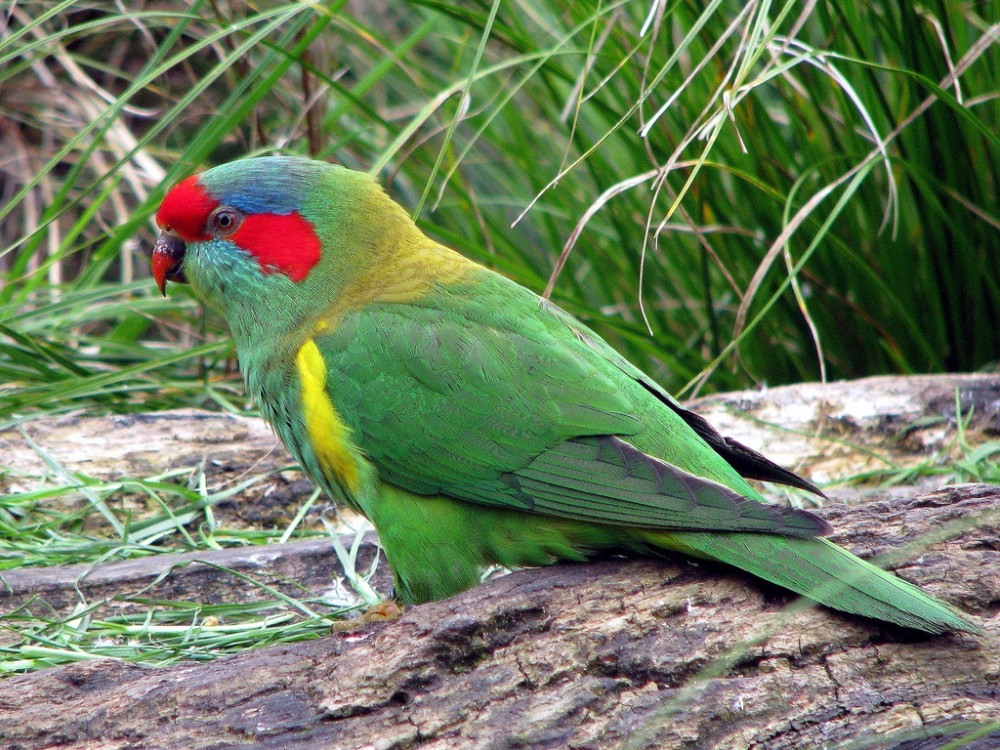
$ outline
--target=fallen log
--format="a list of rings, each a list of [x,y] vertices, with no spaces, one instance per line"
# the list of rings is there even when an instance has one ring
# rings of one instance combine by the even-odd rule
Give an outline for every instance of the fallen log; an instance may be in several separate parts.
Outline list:
[[[834,505],[820,511],[839,529],[833,539],[865,557],[889,558],[899,574],[977,616],[987,636],[960,634],[932,637],[798,603],[789,594],[729,568],[679,559],[635,560],[614,559],[516,572],[444,601],[409,608],[398,619],[307,642],[259,649],[209,663],[150,669],[112,661],[87,662],[0,681],[0,743],[18,749],[67,748],[341,748],[571,747],[576,748],[815,748],[820,747],[929,748],[979,733],[962,748],[996,748],[1000,733],[1000,488],[975,485],[853,507]]]
[[[838,529],[832,539],[971,613],[987,634],[930,637],[804,604],[785,592],[732,569],[678,558],[599,561],[515,572],[442,602],[408,608],[400,618],[311,641],[254,650],[211,662],[154,669],[110,660],[90,661],[0,680],[0,747],[22,748],[362,748],[749,748],[753,750],[832,747],[927,750],[955,742],[973,750],[1000,747],[1000,488],[968,485],[894,498],[879,489],[876,500],[851,507],[835,502],[818,511]],[[889,464],[896,470],[933,457],[946,461],[959,419],[969,445],[983,445],[1000,435],[1000,384],[987,376],[930,376],[790,387],[709,397],[696,405],[722,431],[823,482]],[[259,420],[184,410],[168,414],[38,420],[0,436],[6,474],[0,472],[0,491],[28,492],[53,481],[49,464],[97,479],[150,475],[188,466],[223,484],[252,471],[267,475],[239,498],[215,507],[226,524],[281,524],[311,491]],[[64,613],[82,598],[118,604],[140,594],[214,601],[250,601],[262,591],[221,569],[254,576],[288,594],[296,583],[320,592],[338,569],[327,542],[301,542],[260,548],[197,552],[91,565],[3,571],[0,582],[0,614],[22,606]],[[389,579],[383,565],[376,588],[387,592]],[[362,556],[377,553],[369,542]]]

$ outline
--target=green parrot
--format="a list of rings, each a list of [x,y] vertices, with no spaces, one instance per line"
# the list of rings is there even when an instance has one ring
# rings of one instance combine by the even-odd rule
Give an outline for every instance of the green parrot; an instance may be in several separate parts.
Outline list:
[[[185,282],[228,321],[248,391],[258,402],[264,416],[313,482],[373,523],[394,575],[397,597],[405,604],[444,598],[478,584],[485,568],[535,566],[611,552],[652,554],[669,550],[729,564],[836,609],[933,633],[979,629],[946,604],[824,539],[830,525],[811,512],[769,504],[743,477],[781,482],[816,492],[817,488],[737,442],[723,437],[587,328],[546,299],[428,238],[370,176],[331,164],[283,155],[231,162],[183,180],[169,191],[155,217],[161,231],[152,256],[152,272],[162,293],[168,281]]]

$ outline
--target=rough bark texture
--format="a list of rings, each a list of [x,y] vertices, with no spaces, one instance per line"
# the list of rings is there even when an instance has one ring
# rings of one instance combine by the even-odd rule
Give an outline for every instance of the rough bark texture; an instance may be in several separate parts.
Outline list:
[[[833,539],[856,553],[888,562],[899,574],[973,614],[988,634],[929,637],[794,602],[788,594],[728,568],[679,560],[612,560],[519,571],[442,602],[410,608],[399,619],[308,642],[248,652],[213,662],[153,670],[109,661],[83,663],[0,680],[0,747],[21,748],[430,748],[810,748],[867,747],[925,750],[978,730],[964,747],[984,750],[1000,744],[1000,488],[969,484],[909,498],[876,501],[853,507],[833,503],[820,512],[838,528]],[[300,577],[311,587],[328,585],[333,556],[313,544],[287,549],[233,553],[226,563]],[[42,574],[24,570],[4,573],[10,587],[1,612],[37,593],[56,610],[71,604],[77,569]],[[149,585],[170,561],[111,563],[83,578],[83,590],[93,598]],[[210,567],[190,564],[173,569],[157,586],[207,586],[208,596],[253,596],[218,583]],[[929,382],[922,382],[894,411],[927,415]],[[988,437],[996,426],[996,400],[991,418],[985,401],[972,430]],[[879,423],[902,423],[884,415],[874,428],[855,418],[860,440],[877,439]],[[945,380],[935,392],[950,395],[954,414],[954,383]],[[735,434],[751,445],[766,443]]]

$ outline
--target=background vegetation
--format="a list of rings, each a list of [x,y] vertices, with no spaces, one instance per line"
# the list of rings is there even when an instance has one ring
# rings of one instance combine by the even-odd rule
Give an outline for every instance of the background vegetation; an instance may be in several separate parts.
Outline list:
[[[999,1],[922,3],[616,0],[608,2],[240,2],[184,0],[138,3],[20,1],[0,10],[0,428],[12,428],[44,415],[149,410],[185,406],[246,410],[231,347],[220,324],[177,285],[163,301],[148,276],[153,213],[167,186],[194,170],[249,154],[289,151],[375,172],[433,236],[558,301],[676,393],[873,374],[996,369],[998,356],[1000,225],[997,185],[1000,164]],[[40,493],[10,494],[0,506],[2,566],[42,562],[68,532],[59,514],[38,515],[36,504],[74,487],[64,483]],[[184,533],[135,543],[129,523],[108,521],[102,555],[149,552],[194,544]]]

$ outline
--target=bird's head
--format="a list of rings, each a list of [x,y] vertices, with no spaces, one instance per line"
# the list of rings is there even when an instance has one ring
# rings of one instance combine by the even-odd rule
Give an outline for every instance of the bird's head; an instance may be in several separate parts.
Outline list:
[[[292,157],[264,157],[228,163],[182,180],[168,192],[155,217],[160,232],[152,257],[153,275],[160,290],[165,293],[167,281],[192,282],[201,296],[208,297],[224,293],[227,282],[248,283],[267,281],[268,277],[281,277],[295,284],[304,281],[321,258],[322,247],[317,225],[329,221],[336,210],[338,187],[362,175],[330,164]]]
[[[152,272],[161,293],[170,281],[190,283],[201,299],[224,312],[232,328],[236,317],[261,319],[277,313],[295,320],[323,299],[332,301],[352,278],[374,263],[393,238],[413,223],[369,175],[332,164],[297,157],[277,156],[252,158],[224,164],[182,180],[167,193],[155,216],[160,233],[152,255]]]

